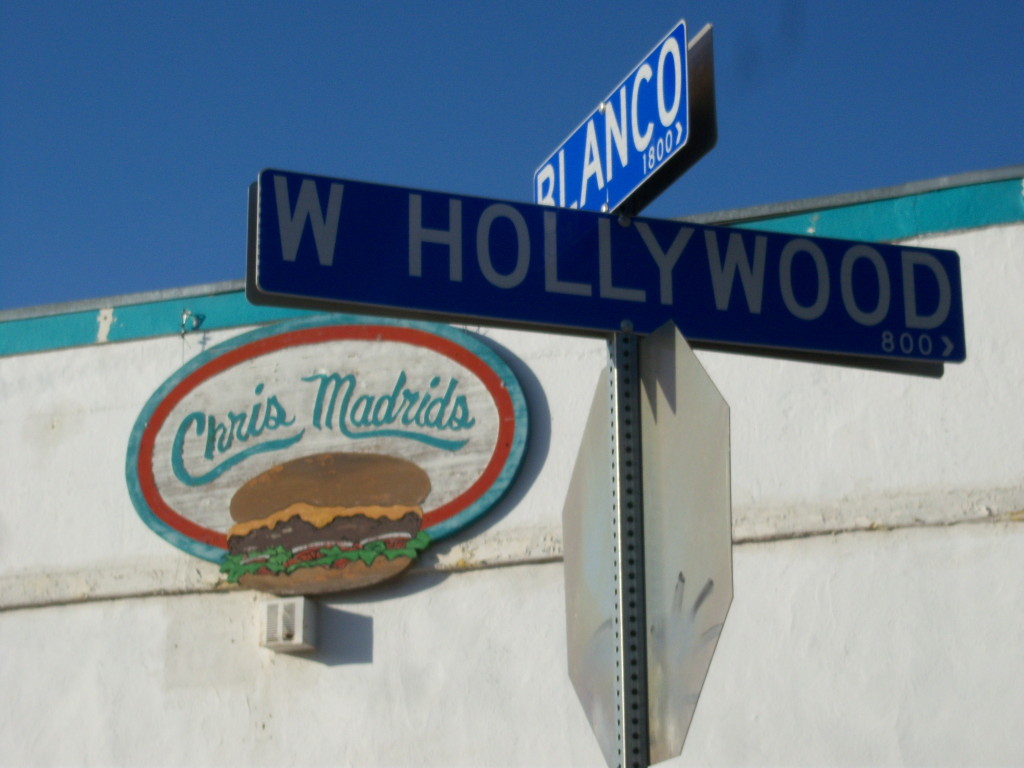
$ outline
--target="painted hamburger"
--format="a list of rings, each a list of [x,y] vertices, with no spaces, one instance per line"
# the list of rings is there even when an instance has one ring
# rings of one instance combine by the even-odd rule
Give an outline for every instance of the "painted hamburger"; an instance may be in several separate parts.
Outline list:
[[[247,481],[233,496],[229,510],[235,525],[228,531],[228,555],[220,567],[229,582],[278,594],[310,594],[350,590],[381,582],[405,570],[431,540],[420,528],[423,514],[421,504],[430,492],[429,476],[417,465],[407,460],[379,454],[325,453],[298,458],[276,466]]]

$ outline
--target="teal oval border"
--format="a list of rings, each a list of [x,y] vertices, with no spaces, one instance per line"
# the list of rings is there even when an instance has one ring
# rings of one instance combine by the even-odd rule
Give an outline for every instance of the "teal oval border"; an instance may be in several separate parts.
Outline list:
[[[227,554],[225,550],[191,538],[159,519],[145,499],[138,476],[138,459],[142,438],[157,407],[182,380],[219,357],[241,347],[260,340],[295,331],[330,326],[382,325],[413,329],[443,338],[471,352],[497,374],[510,397],[514,418],[514,429],[508,456],[496,479],[479,498],[449,518],[425,530],[434,541],[447,538],[481,517],[503,498],[518,474],[527,445],[529,429],[528,405],[521,386],[508,364],[489,346],[465,331],[443,324],[356,315],[339,314],[292,319],[260,327],[219,343],[201,353],[178,369],[155,390],[142,408],[129,436],[125,468],[127,487],[132,503],[143,522],[155,533],[177,548],[191,555],[219,564]]]

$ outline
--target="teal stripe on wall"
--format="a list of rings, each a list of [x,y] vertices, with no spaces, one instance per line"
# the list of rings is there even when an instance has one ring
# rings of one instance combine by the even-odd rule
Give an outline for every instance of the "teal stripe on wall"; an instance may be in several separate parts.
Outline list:
[[[893,199],[879,200],[767,219],[745,221],[732,226],[792,234],[803,234],[871,242],[891,241],[910,238],[918,235],[990,226],[1024,220],[1024,198],[1021,178],[932,191]]]
[[[67,347],[91,345],[189,333],[266,323],[313,313],[289,309],[254,306],[247,301],[242,290],[231,292],[125,305],[108,308],[13,320],[0,323],[0,356],[30,353]]]

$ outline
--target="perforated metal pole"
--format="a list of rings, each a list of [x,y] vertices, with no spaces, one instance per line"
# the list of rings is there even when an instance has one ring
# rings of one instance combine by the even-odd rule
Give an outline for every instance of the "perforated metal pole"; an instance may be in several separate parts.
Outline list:
[[[610,416],[612,423],[612,463],[614,498],[616,557],[616,615],[618,738],[620,765],[624,768],[648,768],[650,755],[648,705],[642,478],[640,404],[639,336],[628,333],[615,333],[609,343],[610,363]]]

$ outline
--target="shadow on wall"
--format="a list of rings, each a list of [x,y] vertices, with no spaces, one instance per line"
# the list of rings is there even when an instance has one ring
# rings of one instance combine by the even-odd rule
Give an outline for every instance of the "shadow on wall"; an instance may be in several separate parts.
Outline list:
[[[370,664],[374,662],[374,617],[350,609],[365,603],[374,603],[404,598],[424,590],[436,587],[450,575],[445,573],[416,573],[363,590],[312,599],[316,605],[317,637],[316,650],[296,655],[301,658],[327,666]]]

